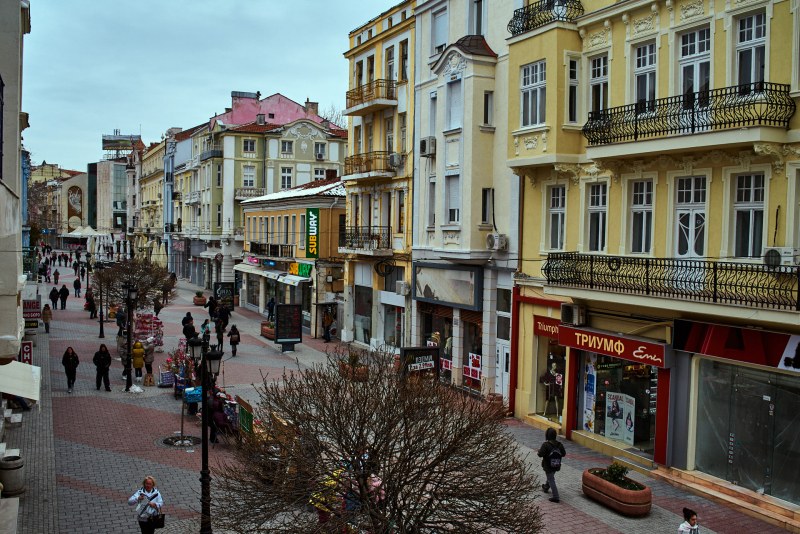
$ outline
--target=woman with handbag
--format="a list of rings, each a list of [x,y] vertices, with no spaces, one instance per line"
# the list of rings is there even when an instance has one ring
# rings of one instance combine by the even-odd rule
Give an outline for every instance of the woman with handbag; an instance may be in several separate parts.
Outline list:
[[[156,486],[155,478],[149,475],[144,478],[142,487],[135,492],[128,500],[128,504],[132,506],[136,504],[136,517],[142,534],[154,534],[155,528],[163,528],[164,524],[164,515],[160,512],[163,505],[163,499]]]
[[[237,348],[240,341],[240,334],[235,324],[231,328],[228,335],[230,339],[230,343],[232,355],[235,357],[237,353]]]

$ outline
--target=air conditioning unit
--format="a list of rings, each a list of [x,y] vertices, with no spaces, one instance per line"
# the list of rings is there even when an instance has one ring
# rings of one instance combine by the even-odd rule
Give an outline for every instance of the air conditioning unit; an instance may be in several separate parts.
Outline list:
[[[432,136],[427,137],[420,138],[420,156],[425,157],[430,157],[435,155],[436,149],[436,138]]]
[[[782,265],[787,265],[791,266],[800,264],[800,249],[789,247],[768,247],[764,249],[763,262],[768,268],[775,268]]]
[[[486,246],[488,250],[499,251],[504,251],[508,249],[508,237],[506,234],[494,233],[489,233],[486,237]]]
[[[560,307],[561,311],[561,323],[574,326],[581,326],[586,324],[585,309],[581,306],[573,304],[562,303]]]
[[[404,281],[396,281],[395,293],[399,295],[406,296],[410,294],[410,284]]]
[[[316,160],[321,161],[325,159],[325,157],[324,153],[316,153]]]
[[[392,153],[389,157],[389,163],[390,167],[394,168],[398,168],[402,166],[403,155],[399,153]]]

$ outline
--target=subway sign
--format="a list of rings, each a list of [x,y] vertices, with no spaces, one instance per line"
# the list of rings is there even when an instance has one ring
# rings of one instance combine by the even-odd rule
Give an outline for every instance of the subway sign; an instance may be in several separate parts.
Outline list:
[[[306,257],[311,258],[319,258],[319,253],[318,247],[319,245],[319,208],[307,208],[306,219]]]

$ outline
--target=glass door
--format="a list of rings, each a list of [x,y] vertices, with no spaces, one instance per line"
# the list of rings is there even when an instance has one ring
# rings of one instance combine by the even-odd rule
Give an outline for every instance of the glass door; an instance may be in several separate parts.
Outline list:
[[[771,494],[772,467],[773,463],[774,405],[777,393],[775,386],[770,379],[768,374],[744,368],[736,368],[734,380],[729,441],[729,461],[728,480],[734,483],[761,493]]]

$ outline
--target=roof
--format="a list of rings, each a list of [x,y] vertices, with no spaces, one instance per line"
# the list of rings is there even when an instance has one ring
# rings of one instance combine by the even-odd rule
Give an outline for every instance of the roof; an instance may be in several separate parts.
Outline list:
[[[347,130],[340,129],[336,128],[330,128],[329,130],[331,135],[341,138],[346,139],[348,138],[348,134]]]
[[[259,124],[255,121],[248,124],[228,128],[226,132],[253,133],[264,133],[275,129],[280,127],[279,125],[267,123],[263,124]]]
[[[345,197],[345,189],[343,184],[339,178],[334,179],[314,181],[288,189],[266,195],[242,201],[242,204],[247,204],[257,202],[281,200],[285,199],[318,196],[322,196]]]
[[[207,126],[207,121],[196,126],[178,132],[175,136],[176,141],[182,141],[187,139],[191,137],[195,132],[204,127]]]
[[[492,50],[482,35],[467,35],[458,40],[454,45],[466,54],[488,56],[497,58],[497,54]]]

